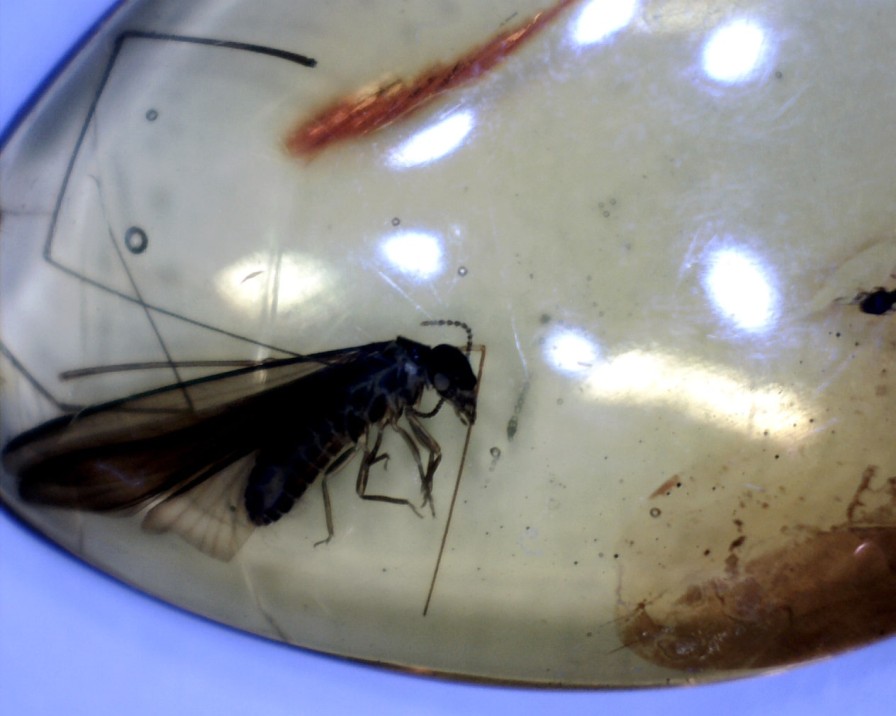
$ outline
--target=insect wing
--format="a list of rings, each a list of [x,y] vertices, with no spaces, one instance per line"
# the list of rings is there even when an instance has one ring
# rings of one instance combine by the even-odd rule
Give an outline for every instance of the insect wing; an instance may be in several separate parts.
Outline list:
[[[4,467],[18,477],[22,499],[40,503],[92,510],[122,510],[141,506],[146,500],[176,490],[191,489],[231,464],[253,453],[273,421],[282,420],[285,408],[301,409],[301,397],[319,371],[355,360],[364,348],[330,352],[313,356],[277,360],[153,390],[124,399],[98,405],[45,423],[13,439],[4,450]],[[287,398],[292,406],[282,404]]]
[[[243,497],[247,475],[251,470],[255,459],[252,454],[229,465],[191,489],[179,490],[152,507],[145,516],[142,523],[143,530],[153,533],[174,532],[194,547],[216,559],[229,562],[255,529],[247,514]]]

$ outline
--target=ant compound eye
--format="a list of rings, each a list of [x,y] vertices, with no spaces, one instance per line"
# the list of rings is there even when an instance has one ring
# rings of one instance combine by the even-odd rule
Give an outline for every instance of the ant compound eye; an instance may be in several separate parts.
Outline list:
[[[433,378],[433,386],[439,393],[443,393],[449,389],[451,382],[448,376],[442,373],[437,373]]]

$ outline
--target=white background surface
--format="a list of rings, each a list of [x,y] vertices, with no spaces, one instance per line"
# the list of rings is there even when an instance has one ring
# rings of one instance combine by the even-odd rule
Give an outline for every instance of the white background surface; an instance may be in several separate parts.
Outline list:
[[[49,713],[83,714],[130,713],[313,713],[318,715],[352,713],[476,714],[561,712],[568,713],[661,712],[665,714],[690,714],[723,711],[729,714],[890,714],[896,694],[896,644],[894,640],[814,665],[763,678],[704,687],[633,692],[553,692],[453,684],[367,668],[257,639],[198,619],[139,594],[90,569],[26,531],[4,511],[0,513],[0,712],[10,714]],[[27,97],[109,3],[105,0],[6,0],[0,3],[0,125],[5,127]]]

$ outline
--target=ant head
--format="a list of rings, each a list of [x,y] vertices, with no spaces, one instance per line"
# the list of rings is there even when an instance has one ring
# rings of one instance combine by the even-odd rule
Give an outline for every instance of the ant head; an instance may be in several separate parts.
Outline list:
[[[426,367],[428,381],[441,397],[452,404],[461,420],[466,424],[471,424],[475,421],[476,407],[476,386],[477,380],[466,355],[453,345],[441,344],[431,350]]]

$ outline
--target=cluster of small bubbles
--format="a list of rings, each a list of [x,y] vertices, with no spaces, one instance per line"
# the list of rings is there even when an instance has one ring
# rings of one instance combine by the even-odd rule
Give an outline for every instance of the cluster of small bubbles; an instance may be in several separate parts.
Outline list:
[[[605,202],[599,202],[598,207],[601,211],[603,217],[608,218],[610,215],[610,210],[605,208]],[[615,198],[611,198],[608,203],[612,206],[615,206],[617,202]]]

